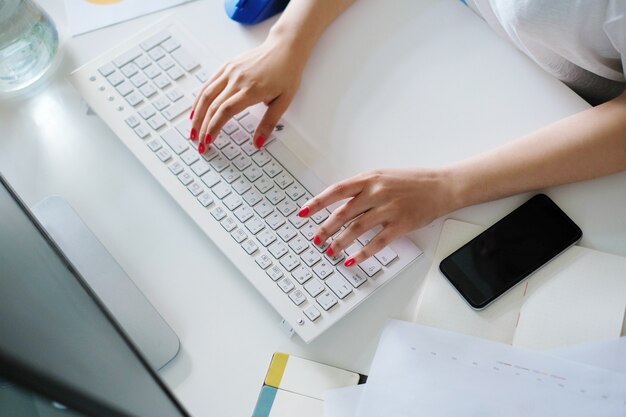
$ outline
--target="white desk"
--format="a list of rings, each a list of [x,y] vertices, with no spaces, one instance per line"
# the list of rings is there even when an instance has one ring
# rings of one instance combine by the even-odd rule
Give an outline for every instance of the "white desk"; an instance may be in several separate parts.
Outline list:
[[[194,416],[250,416],[272,352],[279,350],[366,373],[383,323],[389,317],[410,318],[414,300],[436,247],[442,219],[410,235],[426,251],[425,256],[386,288],[309,346],[297,338],[287,339],[278,326],[280,318],[188,218],[97,117],[84,115],[79,96],[63,77],[73,69],[164,16],[174,14],[202,37],[221,60],[260,43],[273,21],[249,29],[227,20],[220,0],[200,1],[72,39],[66,38],[64,8],[59,0],[40,0],[61,28],[65,57],[45,89],[30,99],[0,104],[0,169],[29,205],[51,194],[60,194],[71,203],[179,335],[183,350],[161,374]],[[315,172],[329,183],[373,167],[445,164],[486,149],[587,107],[575,94],[546,75],[513,47],[496,37],[484,23],[455,0],[395,1],[392,7],[377,0],[360,0],[331,26],[312,56],[299,93],[286,117],[326,159],[315,161]],[[584,230],[583,245],[626,256],[626,173],[547,191]],[[489,225],[528,197],[518,196],[456,212],[449,216],[476,223]]]

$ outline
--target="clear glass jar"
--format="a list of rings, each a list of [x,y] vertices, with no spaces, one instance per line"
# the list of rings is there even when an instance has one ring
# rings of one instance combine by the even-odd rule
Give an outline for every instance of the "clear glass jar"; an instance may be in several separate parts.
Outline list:
[[[31,0],[0,0],[0,94],[7,93],[13,93],[23,89],[34,83],[43,76],[50,67],[57,52],[58,46],[58,35],[55,25],[46,13],[36,4]]]

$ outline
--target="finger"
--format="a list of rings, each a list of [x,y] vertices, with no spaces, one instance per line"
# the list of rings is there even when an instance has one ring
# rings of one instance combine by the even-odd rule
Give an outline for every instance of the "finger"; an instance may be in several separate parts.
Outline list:
[[[355,220],[335,238],[327,250],[327,255],[332,256],[348,247],[360,236],[369,230],[381,224],[385,221],[385,211],[378,208],[373,208],[362,215]]]
[[[363,189],[365,184],[361,176],[356,176],[337,183],[327,188],[315,197],[310,200],[302,207],[298,213],[298,216],[303,217],[307,217],[332,204],[347,198],[357,196]]]
[[[216,80],[201,92],[197,98],[198,102],[193,111],[192,123],[192,127],[190,131],[189,137],[193,140],[199,137],[200,130],[204,120],[206,118],[206,114],[210,106],[224,91],[227,87],[228,81],[226,77],[222,77]]]
[[[203,119],[202,124],[199,130],[199,142],[207,145],[212,142],[216,138],[208,135],[208,126],[210,122],[214,115],[223,103],[231,97],[239,92],[236,87],[231,85],[226,87],[222,91],[212,102],[208,107],[205,114]]]
[[[253,136],[253,142],[257,148],[261,148],[273,131],[280,119],[287,109],[292,100],[292,96],[286,95],[281,95],[272,101],[269,105],[264,115],[258,125]]]
[[[344,261],[344,266],[349,267],[358,264],[369,258],[379,252],[391,242],[397,238],[402,233],[395,228],[390,226],[387,226],[379,233],[365,246],[355,253],[350,256]]]
[[[361,195],[350,200],[336,209],[319,227],[314,238],[314,243],[319,245],[325,242],[344,225],[372,208],[372,204],[363,196]]]
[[[206,130],[209,138],[216,138],[224,124],[234,116],[254,104],[258,103],[261,99],[250,94],[250,92],[245,90],[241,90],[236,93],[224,101],[219,107],[215,113],[210,119],[207,125]]]

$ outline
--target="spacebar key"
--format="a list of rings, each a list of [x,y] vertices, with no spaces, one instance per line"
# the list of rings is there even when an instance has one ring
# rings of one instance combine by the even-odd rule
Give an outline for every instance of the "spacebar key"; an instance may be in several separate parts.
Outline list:
[[[164,117],[169,121],[173,120],[176,117],[190,109],[192,104],[190,100],[186,98],[182,98],[184,99],[177,101],[179,102],[174,103],[165,109],[161,112]]]
[[[176,154],[180,154],[184,151],[189,147],[186,141],[175,128],[171,128],[165,132],[161,135],[162,139],[169,145]]]

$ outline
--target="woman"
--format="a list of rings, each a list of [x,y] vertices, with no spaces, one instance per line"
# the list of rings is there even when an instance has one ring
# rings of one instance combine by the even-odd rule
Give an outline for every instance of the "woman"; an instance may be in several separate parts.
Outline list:
[[[485,153],[439,169],[389,169],[366,172],[331,186],[303,206],[298,214],[304,218],[340,200],[349,199],[320,226],[312,242],[321,246],[341,227],[350,222],[349,226],[333,240],[326,252],[331,255],[344,249],[366,231],[380,225],[382,229],[370,243],[344,261],[346,266],[353,266],[373,255],[397,237],[456,209],[527,191],[604,176],[626,169],[626,101],[624,69],[626,65],[626,0],[465,0],[466,4],[482,16],[493,29],[535,60],[539,65],[596,106]],[[193,106],[191,138],[198,141],[198,151],[204,152],[225,122],[250,105],[264,102],[268,107],[253,137],[255,145],[260,148],[289,105],[298,87],[303,69],[314,46],[325,29],[354,0],[292,0],[262,45],[226,63],[204,86]]]

